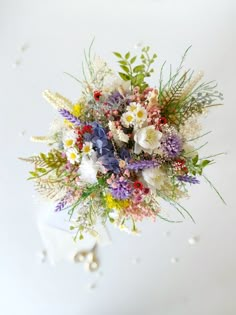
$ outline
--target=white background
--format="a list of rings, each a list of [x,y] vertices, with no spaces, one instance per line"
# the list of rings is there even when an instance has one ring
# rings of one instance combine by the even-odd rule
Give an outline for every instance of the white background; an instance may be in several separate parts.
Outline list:
[[[236,262],[235,243],[236,239],[235,188],[236,171],[235,164],[235,54],[235,1],[203,0],[194,1],[172,0],[101,1],[59,0],[46,1],[24,0],[0,0],[0,197],[0,314],[5,315],[129,315],[133,314],[164,315],[236,315]],[[185,48],[193,45],[185,66],[204,71],[207,80],[216,79],[225,97],[225,106],[214,110],[204,122],[206,131],[214,130],[207,138],[209,145],[201,153],[205,154],[227,151],[228,155],[217,158],[217,163],[208,169],[207,174],[221,192],[229,205],[225,207],[206,183],[191,189],[192,198],[184,202],[196,220],[196,225],[189,221],[176,225],[163,222],[141,224],[142,237],[135,237],[110,228],[113,244],[99,249],[102,275],[87,274],[80,265],[62,263],[52,267],[48,262],[41,265],[35,254],[43,248],[37,227],[36,214],[37,205],[32,197],[33,191],[32,183],[25,180],[29,166],[17,160],[17,156],[28,156],[47,149],[43,146],[29,142],[30,135],[44,135],[55,112],[41,97],[41,92],[47,88],[57,91],[74,100],[80,95],[80,87],[75,81],[64,75],[64,71],[80,76],[83,49],[88,47],[94,35],[96,39],[94,50],[116,68],[111,51],[136,52],[135,45],[140,42],[150,45],[158,54],[156,77],[164,59],[176,66]],[[187,240],[196,234],[201,240],[191,247]],[[94,282],[97,287],[89,291],[87,286]],[[178,257],[179,263],[171,263],[172,257]],[[30,46],[22,53],[21,48],[26,43]],[[139,258],[139,264],[131,263],[135,258]]]

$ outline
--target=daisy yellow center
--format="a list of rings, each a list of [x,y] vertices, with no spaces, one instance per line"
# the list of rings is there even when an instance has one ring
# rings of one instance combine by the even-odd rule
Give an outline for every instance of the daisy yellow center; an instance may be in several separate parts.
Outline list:
[[[126,120],[128,120],[126,121],[130,123],[133,119],[133,116],[129,115],[127,115]]]
[[[89,153],[91,149],[89,146],[85,146],[83,149],[83,150],[85,153]]]
[[[139,118],[143,118],[144,114],[144,112],[142,111],[138,111],[137,114],[138,119]]]
[[[73,144],[73,140],[72,139],[68,139],[65,141],[65,145],[68,147],[72,146]]]
[[[77,159],[76,158],[76,154],[73,152],[70,153],[70,158],[73,160]]]

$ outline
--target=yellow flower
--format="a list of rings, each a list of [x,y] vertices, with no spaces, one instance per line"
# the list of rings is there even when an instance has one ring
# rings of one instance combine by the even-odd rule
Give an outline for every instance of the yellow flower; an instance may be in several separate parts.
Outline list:
[[[68,126],[69,127],[73,127],[73,124],[66,119],[64,119],[64,124]]]
[[[73,105],[72,111],[71,111],[74,116],[78,118],[79,117],[80,117],[84,108],[84,105],[77,103]],[[67,120],[65,118],[64,122],[67,126],[72,127],[73,127],[73,124]]]
[[[77,103],[73,105],[72,114],[76,117],[80,117],[82,113],[83,109],[84,106],[81,104]]]
[[[106,204],[109,209],[123,210],[123,209],[128,207],[130,204],[129,200],[118,200],[114,198],[113,198],[111,194],[107,194],[105,197]]]

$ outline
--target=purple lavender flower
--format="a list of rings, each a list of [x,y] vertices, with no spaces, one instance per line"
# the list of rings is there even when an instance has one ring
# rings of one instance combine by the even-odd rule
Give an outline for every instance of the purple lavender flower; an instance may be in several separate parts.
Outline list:
[[[111,193],[114,198],[120,200],[128,199],[130,196],[132,191],[132,187],[131,186],[128,182],[127,180],[118,180],[114,182],[113,183],[110,187]]]
[[[156,160],[141,160],[143,161],[138,161],[131,163],[127,164],[126,168],[130,170],[134,170],[136,171],[149,168],[153,168],[158,166],[161,164]]]
[[[197,178],[186,174],[187,175],[181,175],[177,176],[177,178],[179,181],[188,183],[193,184],[198,184],[200,183],[198,179]]]
[[[55,208],[55,212],[57,212],[62,211],[65,207],[67,203],[68,200],[67,199],[68,196],[67,195],[63,197],[57,204]]]
[[[118,91],[114,91],[108,98],[108,104],[112,106],[115,104],[119,104],[120,101],[124,99],[124,98]]]
[[[182,150],[183,145],[182,142],[182,141],[178,134],[174,133],[170,133],[170,134],[163,135],[162,139],[161,140],[161,148],[164,153],[166,156],[166,157],[171,159],[175,158],[179,155]]]
[[[67,110],[65,109],[59,109],[59,113],[70,122],[76,125],[80,125],[81,123],[81,121]]]

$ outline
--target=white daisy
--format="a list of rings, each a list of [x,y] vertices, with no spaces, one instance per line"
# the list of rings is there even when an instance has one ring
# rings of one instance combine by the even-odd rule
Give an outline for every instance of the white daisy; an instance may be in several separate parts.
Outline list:
[[[143,124],[147,119],[147,112],[145,108],[143,106],[139,105],[138,105],[136,110],[135,113],[136,119],[136,123],[141,127]]]
[[[66,153],[67,158],[70,162],[71,164],[75,164],[75,162],[79,162],[79,156],[77,151],[75,151],[77,150],[73,148],[69,148]]]
[[[128,128],[129,126],[133,125],[135,121],[135,117],[133,113],[131,112],[126,112],[122,114],[121,118],[121,122],[123,126]]]
[[[93,150],[92,151],[92,146],[93,146],[91,142],[85,142],[83,146],[82,151],[84,155],[89,155],[91,154]]]
[[[138,104],[140,107],[140,104],[139,104],[135,102],[131,102],[129,106],[127,107],[127,111],[133,112],[137,112],[136,111],[138,107]]]
[[[76,135],[74,131],[72,130],[69,131],[64,134],[63,141],[64,148],[67,149],[71,148],[75,145],[76,139]]]

